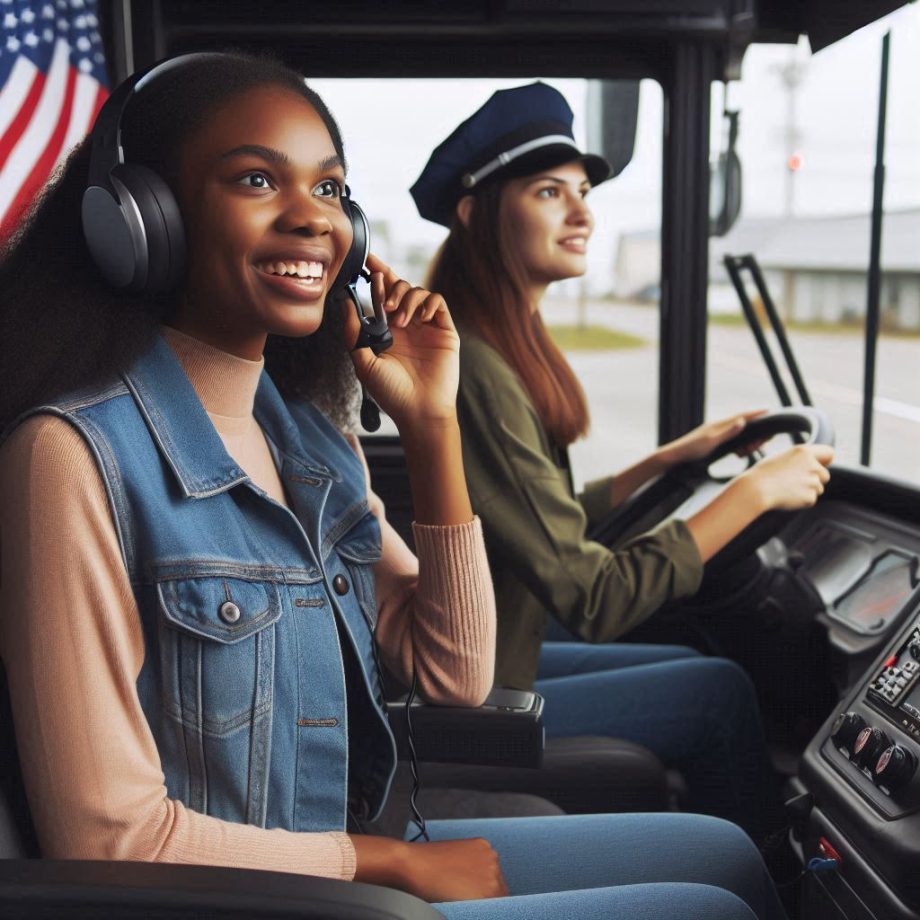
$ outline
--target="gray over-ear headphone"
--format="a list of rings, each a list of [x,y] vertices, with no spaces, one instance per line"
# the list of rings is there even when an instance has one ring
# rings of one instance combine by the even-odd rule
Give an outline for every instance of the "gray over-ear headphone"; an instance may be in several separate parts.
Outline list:
[[[159,76],[193,60],[220,56],[215,53],[195,53],[173,58],[131,76],[113,91],[98,114],[92,132],[89,177],[82,201],[82,221],[85,239],[93,259],[107,281],[114,287],[135,293],[155,293],[169,290],[179,282],[185,263],[185,232],[178,205],[167,183],[150,168],[137,164],[126,163],[121,140],[121,124],[124,113],[134,95]]]

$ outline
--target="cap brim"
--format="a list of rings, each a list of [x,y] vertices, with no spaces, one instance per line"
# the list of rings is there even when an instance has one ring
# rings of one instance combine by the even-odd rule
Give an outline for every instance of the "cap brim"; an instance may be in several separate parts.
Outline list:
[[[517,178],[567,163],[577,161],[582,163],[591,185],[596,186],[611,177],[612,169],[607,160],[597,154],[583,153],[575,147],[564,144],[553,144],[524,154],[497,170],[485,180]]]

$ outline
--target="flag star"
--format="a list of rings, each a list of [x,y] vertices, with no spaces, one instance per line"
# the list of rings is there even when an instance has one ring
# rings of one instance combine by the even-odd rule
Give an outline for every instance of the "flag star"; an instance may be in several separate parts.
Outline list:
[[[78,65],[79,70],[84,73],[90,73],[92,70],[92,63],[89,59],[85,58],[81,58]]]
[[[85,29],[87,25],[87,21],[85,16],[82,15],[75,18],[74,23],[78,29]]]
[[[28,24],[34,21],[35,17],[35,12],[30,8],[26,8],[22,13],[21,17],[23,22]]]
[[[93,56],[93,60],[97,63],[101,64],[105,61],[104,56],[101,52],[96,52]]]
[[[24,40],[25,44],[33,48],[39,44],[39,37],[34,31],[30,31],[25,35]]]
[[[8,36],[6,46],[9,51],[14,52],[19,51],[21,44],[19,40],[14,36]]]
[[[59,18],[57,22],[57,27],[60,32],[65,33],[69,30],[70,25],[67,19],[63,18]]]
[[[80,9],[84,8],[85,4],[84,5],[84,0],[71,0],[71,4],[73,9]]]
[[[52,42],[54,38],[54,33],[53,29],[49,28],[45,28],[42,33],[42,37],[44,41],[48,42]]]
[[[12,29],[16,27],[18,21],[16,15],[13,13],[5,13],[3,21],[3,27],[5,28]]]
[[[43,6],[41,13],[42,17],[46,19],[51,19],[55,17],[54,8],[52,4],[48,3]]]
[[[88,38],[84,36],[80,36],[76,42],[76,46],[79,50],[85,52],[91,49],[91,43]]]
[[[96,16],[92,14],[88,14],[86,17],[86,21],[90,27],[94,27],[98,25],[98,20]]]

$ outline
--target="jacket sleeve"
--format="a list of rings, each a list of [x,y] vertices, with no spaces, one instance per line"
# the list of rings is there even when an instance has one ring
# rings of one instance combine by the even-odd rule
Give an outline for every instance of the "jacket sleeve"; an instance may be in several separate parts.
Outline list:
[[[20,756],[31,811],[44,855],[56,858],[156,861],[254,868],[351,879],[355,871],[354,847],[346,833],[296,833],[232,823],[195,812],[168,796],[158,752],[137,694],[136,683],[145,656],[139,616],[101,478],[89,449],[78,432],[62,419],[46,416],[33,418],[18,428],[0,451],[0,537],[2,541],[2,581],[0,585],[0,650],[8,678]]]
[[[587,524],[589,528],[599,523],[611,510],[611,501],[614,477],[610,476],[586,483],[577,498],[586,516]]]
[[[637,624],[669,600],[695,592],[702,577],[702,564],[695,544],[684,522],[672,521],[612,551],[586,538],[587,508],[598,517],[603,514],[602,483],[593,485],[586,495],[585,507],[570,494],[566,476],[550,457],[543,428],[530,399],[516,375],[496,356],[478,360],[461,375],[460,415],[465,465],[475,511],[482,518],[492,566],[504,565],[572,632],[592,642],[611,641]]]
[[[495,657],[495,601],[480,521],[475,517],[469,524],[449,526],[413,525],[413,534],[418,553],[417,558],[386,519],[383,502],[371,489],[367,465],[358,439],[349,435],[348,440],[364,464],[367,477],[369,505],[380,522],[382,538],[382,557],[375,570],[378,616],[375,635],[388,669],[407,686],[415,673],[424,699],[444,705],[479,706],[492,688]]]

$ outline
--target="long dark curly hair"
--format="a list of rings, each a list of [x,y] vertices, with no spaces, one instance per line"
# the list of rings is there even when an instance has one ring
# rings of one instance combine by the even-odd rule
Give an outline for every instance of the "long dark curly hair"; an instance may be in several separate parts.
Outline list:
[[[148,347],[158,327],[176,306],[181,292],[159,295],[133,295],[117,292],[108,287],[93,264],[83,236],[80,211],[89,168],[90,148],[87,140],[78,145],[0,252],[0,431],[24,411],[61,394],[112,376]],[[256,87],[275,84],[305,97],[326,124],[337,153],[345,160],[341,132],[325,104],[300,75],[275,58],[231,51],[218,56],[205,56],[159,76],[132,99],[121,122],[126,161],[149,166],[175,188],[182,146],[217,106]],[[327,309],[318,332],[301,340],[270,335],[265,350],[266,367],[284,397],[313,402],[343,428],[352,427],[358,393],[352,365],[339,334],[341,311]]]

